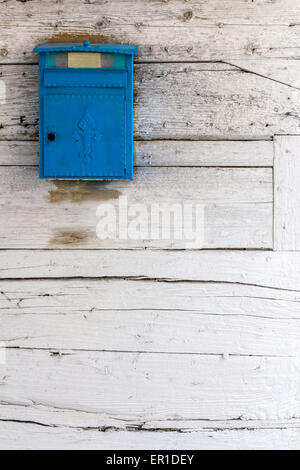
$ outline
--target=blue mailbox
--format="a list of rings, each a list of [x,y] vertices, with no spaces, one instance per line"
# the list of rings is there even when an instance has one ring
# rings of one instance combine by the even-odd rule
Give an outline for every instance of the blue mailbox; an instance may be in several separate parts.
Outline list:
[[[39,130],[40,178],[59,179],[133,179],[133,57],[138,51],[138,46],[121,44],[91,44],[87,40],[82,43],[55,43],[41,44],[34,48],[34,52],[39,52]]]

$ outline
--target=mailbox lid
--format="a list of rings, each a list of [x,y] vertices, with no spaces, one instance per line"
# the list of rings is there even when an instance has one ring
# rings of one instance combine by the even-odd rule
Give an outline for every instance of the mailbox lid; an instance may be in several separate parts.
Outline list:
[[[41,53],[42,52],[91,52],[110,53],[123,54],[135,56],[138,52],[138,46],[134,45],[126,44],[92,44],[88,41],[84,41],[81,43],[47,43],[41,44],[37,46],[33,49],[33,52]]]

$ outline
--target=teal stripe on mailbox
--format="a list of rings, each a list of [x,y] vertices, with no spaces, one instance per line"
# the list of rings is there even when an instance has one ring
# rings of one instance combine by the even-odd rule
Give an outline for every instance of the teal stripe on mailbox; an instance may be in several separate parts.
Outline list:
[[[114,68],[125,68],[125,58],[124,54],[113,54],[114,60]]]
[[[54,67],[56,66],[55,59],[55,54],[51,53],[47,53],[46,56],[46,67]]]

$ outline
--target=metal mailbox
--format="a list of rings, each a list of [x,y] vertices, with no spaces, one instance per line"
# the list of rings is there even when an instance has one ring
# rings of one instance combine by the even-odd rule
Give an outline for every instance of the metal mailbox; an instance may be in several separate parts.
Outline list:
[[[40,178],[59,179],[133,179],[133,57],[139,51],[137,46],[121,44],[91,44],[87,40],[82,43],[75,44],[67,43],[55,43],[41,44],[34,48],[34,52],[39,52],[39,132]]]

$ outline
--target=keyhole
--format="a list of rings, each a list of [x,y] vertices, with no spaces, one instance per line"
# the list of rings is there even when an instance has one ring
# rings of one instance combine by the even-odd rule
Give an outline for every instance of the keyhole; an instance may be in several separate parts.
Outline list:
[[[49,133],[48,136],[48,140],[52,142],[53,141],[55,140],[55,134],[53,133]]]

